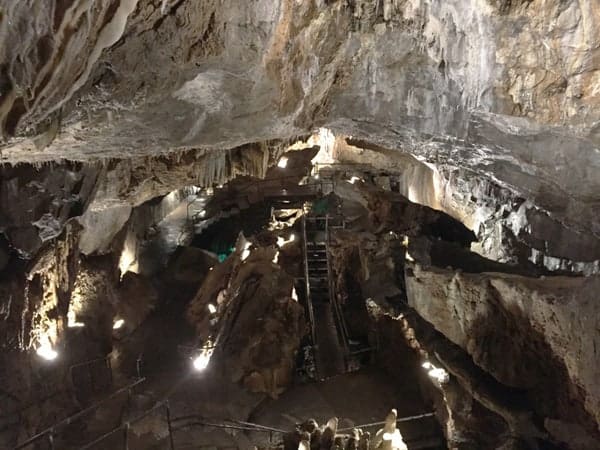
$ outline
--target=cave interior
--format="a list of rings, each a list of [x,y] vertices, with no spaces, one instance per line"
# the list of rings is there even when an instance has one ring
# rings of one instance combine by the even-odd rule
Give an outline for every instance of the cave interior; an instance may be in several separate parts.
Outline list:
[[[465,450],[598,450],[600,446],[600,8],[595,0],[133,0],[0,1],[0,448],[36,450],[102,449]]]

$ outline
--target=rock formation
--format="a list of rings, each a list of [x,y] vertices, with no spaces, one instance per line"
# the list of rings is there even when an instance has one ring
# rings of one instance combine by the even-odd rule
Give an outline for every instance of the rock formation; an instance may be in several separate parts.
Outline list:
[[[301,340],[306,333],[303,308],[292,298],[293,280],[274,260],[277,250],[273,247],[256,247],[240,235],[236,252],[221,264],[216,265],[207,276],[194,299],[190,303],[187,315],[190,322],[195,326],[201,342],[213,341],[215,357],[222,359],[228,376],[235,382],[241,382],[253,392],[264,392],[275,398],[291,383],[295,367],[295,363]]]
[[[289,385],[305,328],[302,308],[291,293],[302,274],[300,246],[277,252],[274,231],[298,226],[304,207],[277,214],[256,181],[267,178],[267,187],[288,192],[312,181],[341,202],[327,213],[343,212],[346,229],[333,232],[330,251],[336,293],[353,331],[371,344],[383,337],[389,348],[377,350],[388,358],[394,348],[412,365],[428,362],[448,374],[448,384],[423,378],[423,392],[432,397],[449,444],[458,448],[595,448],[600,440],[600,394],[597,387],[599,327],[594,295],[600,270],[600,6],[597,0],[49,0],[0,0],[0,375],[0,438],[0,447],[10,447],[84,405],[69,379],[69,365],[116,352],[123,377],[132,376],[136,359],[159,341],[153,327],[164,331],[172,348],[185,341],[184,310],[200,343],[216,341],[215,356],[231,379],[274,398]],[[194,240],[263,226],[263,215],[245,221],[256,211],[275,219],[270,230],[254,230],[222,264],[205,250],[185,248]],[[366,449],[365,436],[352,435],[345,445]],[[176,354],[165,343],[149,365],[158,364],[163,354]],[[334,425],[319,436],[335,446]],[[297,445],[316,449],[316,442],[301,435]],[[285,151],[291,160],[288,168],[276,167]],[[38,351],[55,361],[47,366]],[[227,235],[218,244],[233,245]]]

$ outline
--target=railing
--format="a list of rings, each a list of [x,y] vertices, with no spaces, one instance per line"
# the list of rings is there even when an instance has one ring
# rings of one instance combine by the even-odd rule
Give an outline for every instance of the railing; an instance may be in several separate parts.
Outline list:
[[[145,381],[145,378],[140,378],[134,382],[117,390],[107,397],[84,409],[60,421],[31,437],[22,443],[13,448],[15,450],[22,449],[44,438],[47,438],[51,449],[54,449],[54,437],[58,434],[57,431],[62,428],[69,425],[85,415],[94,411],[103,404],[123,393],[126,392],[130,395],[133,388]]]
[[[269,434],[269,442],[273,444],[273,438],[274,434],[284,435],[288,431],[280,429],[243,421],[226,419],[218,421],[207,419],[199,415],[189,415],[172,419],[172,423],[186,421],[179,425],[172,425],[173,434],[179,430],[194,426],[200,426],[212,428],[217,428],[244,431],[251,431],[257,433],[262,433]]]
[[[151,414],[164,408],[164,416],[168,431],[169,449],[174,450],[175,433],[179,430],[193,426],[199,426],[257,432],[258,433],[269,433],[269,442],[273,442],[273,433],[286,434],[285,430],[237,420],[229,420],[229,419],[218,421],[207,419],[199,415],[191,415],[171,418],[171,412],[168,398],[162,401],[130,420],[125,422],[100,436],[90,442],[79,448],[79,450],[87,450],[107,440],[114,435],[120,432],[123,432],[123,449],[128,450],[129,446],[129,431],[132,425],[142,420]],[[183,422],[175,426],[178,422]]]
[[[344,355],[345,363],[347,366],[347,357],[349,353],[349,336],[343,313],[337,299],[333,282],[330,253],[329,220],[329,213],[325,217],[325,236],[326,251],[327,269],[328,285],[330,302],[331,302],[338,326],[338,332],[341,338]]]
[[[311,342],[314,347],[316,344],[316,335],[315,328],[314,313],[310,291],[310,286],[308,266],[308,251],[307,244],[306,221],[306,215],[302,215],[302,220],[303,245],[304,253],[303,251],[304,263],[305,293],[311,331]]]
[[[175,450],[174,443],[173,432],[171,424],[169,401],[167,400],[157,403],[156,405],[137,416],[133,419],[125,422],[119,426],[102,435],[85,445],[79,448],[79,450],[87,450],[106,440],[121,430],[123,433],[123,449],[128,450],[129,448],[129,430],[130,426],[138,422],[154,412],[162,408],[165,408],[166,421],[169,435],[169,446],[170,450]]]
[[[80,398],[81,391],[83,390],[85,394],[93,395],[94,393],[103,392],[113,384],[113,375],[110,355],[103,357],[94,359],[74,364],[69,367],[69,375],[73,389],[79,401],[84,401],[86,398]],[[89,387],[86,393],[85,387]]]

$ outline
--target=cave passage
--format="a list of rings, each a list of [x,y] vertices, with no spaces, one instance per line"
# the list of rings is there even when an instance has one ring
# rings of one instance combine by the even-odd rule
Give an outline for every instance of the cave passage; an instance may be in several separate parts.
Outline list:
[[[323,149],[306,144],[287,152],[262,178],[244,176],[206,188],[187,186],[144,203],[135,209],[116,239],[121,253],[73,255],[68,231],[58,242],[67,259],[64,275],[71,278],[67,302],[47,312],[36,352],[37,396],[47,392],[43,411],[57,411],[24,437],[10,433],[19,423],[6,418],[5,434],[15,448],[131,448],[248,447],[298,449],[301,445],[346,448],[377,448],[389,445],[395,449],[496,448],[508,439],[524,448],[564,448],[560,441],[544,432],[541,423],[559,407],[592,430],[589,414],[571,399],[568,373],[558,360],[537,360],[537,352],[553,353],[542,336],[532,330],[520,314],[506,306],[505,288],[520,283],[526,296],[531,282],[578,283],[581,275],[565,269],[553,270],[527,259],[506,263],[477,252],[480,237],[448,213],[409,200],[404,171],[392,172],[367,163],[323,161]],[[469,330],[477,348],[458,344],[461,316],[449,303],[464,290],[490,304],[492,319],[483,316]],[[524,364],[520,378],[530,372],[553,373],[542,384],[514,384],[512,372],[486,371],[494,356],[484,352],[490,342]],[[25,284],[24,299],[29,305],[42,304],[56,268],[50,259],[39,259]],[[2,417],[17,417],[39,404],[39,398],[24,406],[17,398],[4,395],[11,413]],[[59,328],[49,328],[61,307],[67,309],[64,335],[58,345]],[[52,391],[63,382],[68,396]]]

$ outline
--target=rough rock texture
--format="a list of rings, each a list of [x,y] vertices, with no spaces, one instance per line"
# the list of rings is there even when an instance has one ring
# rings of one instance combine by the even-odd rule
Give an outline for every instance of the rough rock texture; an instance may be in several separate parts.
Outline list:
[[[412,202],[402,195],[397,193],[384,190],[370,183],[358,181],[354,184],[342,180],[335,185],[335,192],[341,197],[355,201],[363,206],[368,215],[368,230],[377,233],[388,231],[407,236],[417,236],[421,234],[429,235],[444,240],[458,243],[464,246],[469,246],[475,239],[475,235],[460,222],[437,210]]]
[[[17,440],[32,435],[39,429],[54,422],[58,413],[74,410],[75,403],[68,377],[69,357],[56,358],[55,364],[49,365],[35,354],[34,350],[44,344],[49,345],[61,352],[70,334],[67,325],[67,315],[71,293],[74,287],[79,266],[77,241],[78,227],[69,225],[52,245],[48,244],[23,272],[4,273],[0,286],[0,300],[2,315],[0,326],[1,349],[0,358],[0,394],[1,398],[0,422],[4,425],[0,434],[0,447],[12,448]]]
[[[600,227],[600,89],[600,8],[596,0],[308,0],[261,0],[242,2],[235,0],[72,0],[24,1],[0,0],[0,130],[5,141],[0,145],[0,230],[4,236],[0,264],[4,269],[1,332],[10,348],[32,348],[37,334],[63,331],[80,248],[84,254],[111,253],[135,206],[193,183],[204,186],[226,181],[237,174],[264,175],[292,138],[321,125],[360,147],[410,154],[428,166],[405,163],[407,198],[450,213],[480,234],[482,254],[503,262],[535,261],[555,268],[591,272],[598,271]],[[478,364],[505,384],[522,385],[531,374],[540,379],[546,362],[564,381],[556,405],[548,400],[548,392],[540,392],[534,403],[557,435],[568,427],[557,411],[565,405],[568,388],[598,420],[598,399],[590,380],[596,373],[584,364],[596,350],[581,347],[598,341],[585,326],[595,315],[587,297],[596,278],[564,280],[573,292],[552,295],[553,283],[498,276],[477,284],[488,275],[459,276],[455,284],[467,283],[464,294],[456,298],[444,324],[429,320],[449,334],[469,329],[478,338],[470,342],[463,334],[447,336],[469,350]],[[486,346],[486,318],[497,318],[535,330],[533,341],[498,342],[516,352],[535,347],[519,374],[511,373],[478,345]],[[400,232],[422,233],[425,224],[402,229],[398,213],[406,201],[369,201],[376,231],[396,226]],[[84,229],[80,242],[66,242],[60,237],[78,218]],[[482,327],[475,327],[459,312],[486,307]],[[586,417],[576,406],[563,407],[590,430]],[[432,214],[413,207],[417,222]],[[567,349],[581,355],[581,363],[570,359]],[[27,258],[40,270],[21,268]],[[574,333],[579,320],[583,324],[581,336]],[[435,279],[432,288],[451,282]],[[523,301],[525,313],[512,303]]]
[[[525,390],[527,396],[535,405],[536,413],[567,428],[585,427],[588,433],[596,439],[600,436],[598,428],[600,405],[600,398],[596,381],[600,375],[596,362],[600,339],[597,306],[594,293],[598,290],[598,277],[582,278],[553,277],[542,279],[534,279],[504,274],[468,274],[439,269],[425,269],[417,266],[412,269],[413,275],[406,277],[408,302],[420,315],[450,340],[467,351],[475,363],[505,385]]]
[[[294,2],[290,0],[245,2],[130,0],[90,2],[68,0],[35,6],[2,2],[1,34],[4,43],[19,42],[2,48],[2,84],[1,120],[5,135],[18,135],[4,145],[3,158],[10,162],[148,154],[191,147],[232,148],[243,143],[290,137],[317,124],[394,149],[398,148],[444,166],[462,166],[497,181],[579,231],[598,233],[598,122],[600,118],[598,82],[599,10],[594,0],[541,2],[484,0],[387,0],[375,3],[347,0]]]
[[[580,232],[560,222],[513,191],[462,167],[443,166],[420,161],[413,156],[361,142],[355,142],[356,146],[348,144],[348,137],[336,136],[331,147],[332,156],[341,163],[360,164],[359,167],[376,169],[386,174],[397,183],[396,189],[411,201],[443,211],[463,223],[477,235],[478,242],[473,244],[473,248],[484,256],[501,262],[524,263],[530,261],[553,270],[569,270],[579,272],[594,273],[600,270],[600,239],[592,234]]]
[[[143,157],[111,160],[103,163],[87,163],[51,164],[39,166],[25,164],[12,168],[5,165],[0,170],[0,227],[12,247],[25,258],[33,257],[45,241],[51,240],[60,234],[64,225],[69,219],[77,217],[84,228],[80,243],[82,251],[86,254],[97,252],[110,252],[110,243],[130,217],[132,209],[152,199],[189,185],[208,186],[227,181],[241,175],[250,175],[262,178],[287,147],[287,142],[274,141],[261,144],[251,144],[217,152],[194,150],[168,156]],[[145,226],[152,225],[150,220]]]
[[[194,325],[202,342],[211,341],[216,346],[215,353],[224,362],[227,375],[235,382],[242,382],[251,392],[264,392],[276,398],[291,382],[301,338],[306,334],[303,308],[292,298],[293,278],[272,261],[277,250],[271,246],[254,248],[242,238],[238,242],[236,252],[210,272],[189,306],[187,315],[190,322]],[[217,309],[211,314],[209,303]]]

